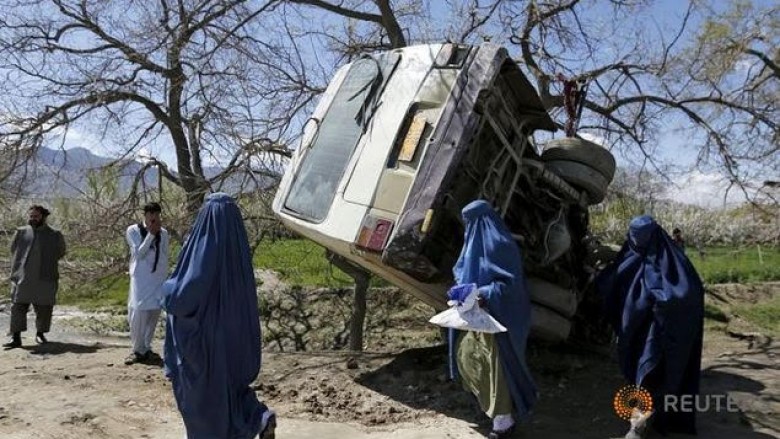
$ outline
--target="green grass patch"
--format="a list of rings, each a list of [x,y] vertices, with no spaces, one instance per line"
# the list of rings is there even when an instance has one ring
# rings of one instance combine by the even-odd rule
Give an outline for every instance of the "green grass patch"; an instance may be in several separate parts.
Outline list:
[[[0,235],[0,258],[10,258],[11,254],[10,253],[10,248],[14,236],[15,235],[11,234],[6,236]]]
[[[273,270],[279,273],[282,279],[291,286],[339,288],[349,288],[353,286],[352,279],[329,262],[325,257],[325,249],[309,240],[301,239],[285,239],[287,240],[264,241],[257,250],[253,262],[255,267]],[[69,279],[63,279],[58,302],[65,305],[75,305],[87,310],[106,309],[126,309],[129,286],[129,278],[126,272],[108,275],[87,283],[79,283]],[[177,259],[179,249],[177,244],[171,251],[171,273]],[[371,287],[381,287],[389,285],[379,278],[373,277],[371,283]],[[85,252],[84,256],[96,256],[97,253]]]
[[[255,267],[273,270],[279,273],[282,279],[291,286],[339,288],[350,288],[353,284],[352,279],[329,262],[325,257],[325,250],[320,246],[306,239],[265,240],[257,250],[253,262]],[[704,258],[693,248],[688,248],[687,253],[705,283],[747,283],[780,280],[780,248],[761,247],[761,258],[756,246],[739,248],[729,247],[714,247],[705,249]],[[71,279],[64,279],[60,294],[60,302],[69,305],[77,305],[88,309],[105,308],[125,308],[130,280],[126,273],[111,274],[92,282],[75,284]],[[766,329],[776,328],[777,324],[770,323],[771,317],[780,315],[777,300],[771,304],[755,306],[742,309],[746,316]],[[67,258],[88,260],[105,255],[106,251],[93,250],[74,246]],[[718,307],[707,303],[705,310],[706,318],[713,323],[728,323],[728,315]],[[374,276],[371,287],[381,287],[389,284]],[[174,246],[171,256],[171,265],[175,264],[179,245]],[[109,253],[116,253],[113,247]]]
[[[261,243],[254,256],[254,266],[258,268],[269,269],[277,272],[285,282],[292,286],[343,288],[350,288],[354,283],[351,278],[329,262],[325,256],[325,249],[312,241],[305,239],[281,239],[273,241],[269,240]],[[389,285],[380,278],[372,277],[371,287],[381,287]]]
[[[283,239],[285,240],[266,241],[262,242],[256,251],[253,262],[255,267],[273,270],[280,274],[281,278],[292,286],[341,287],[345,288],[352,285],[351,278],[330,263],[325,257],[325,252],[324,248],[307,239]]]
[[[704,315],[705,319],[711,320],[715,322],[728,323],[729,319],[728,315],[722,310],[718,307],[709,303],[705,303],[704,310]]]
[[[760,247],[760,254],[757,246],[749,247],[715,247],[705,248],[703,256],[693,248],[687,248],[687,254],[704,282],[713,284],[724,283],[747,283],[773,281],[780,281],[780,248],[774,247]]]
[[[101,248],[95,248],[79,246],[74,246],[68,246],[66,258],[73,261],[86,261],[90,262],[103,260],[105,258],[110,256],[117,257],[123,253],[114,246],[108,246]]]
[[[129,290],[129,276],[125,273],[118,273],[106,276],[88,284],[74,283],[71,281],[64,282],[58,298],[58,302],[64,305],[76,305],[83,309],[90,310],[109,308],[115,309],[126,308]]]
[[[327,261],[322,247],[306,239],[285,239],[287,240],[266,241],[261,244],[254,258],[255,267],[269,269],[279,272],[283,279],[291,285],[323,287],[348,287],[352,285],[351,279]],[[695,249],[689,248],[686,252],[705,283],[746,283],[772,281],[780,281],[780,248],[772,247],[761,247],[760,258],[757,247],[713,247],[705,249],[703,258]],[[379,286],[388,284],[376,278],[371,285]]]
[[[759,328],[769,332],[771,335],[776,336],[780,335],[780,297],[776,296],[765,302],[761,303],[746,305],[739,305],[734,308],[733,313]]]

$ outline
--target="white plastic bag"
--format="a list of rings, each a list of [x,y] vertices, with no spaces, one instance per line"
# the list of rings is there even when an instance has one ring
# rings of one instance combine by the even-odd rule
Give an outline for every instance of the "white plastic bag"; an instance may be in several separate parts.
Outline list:
[[[429,322],[442,327],[463,330],[468,330],[477,332],[492,333],[506,332],[508,330],[502,325],[485,310],[481,308],[477,305],[478,297],[478,289],[474,288],[465,299],[462,304],[456,301],[449,301],[450,308],[432,317]]]

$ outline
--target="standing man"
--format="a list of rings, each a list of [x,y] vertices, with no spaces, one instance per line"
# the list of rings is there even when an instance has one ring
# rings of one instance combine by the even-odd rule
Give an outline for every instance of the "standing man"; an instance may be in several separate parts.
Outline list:
[[[151,344],[160,314],[163,297],[162,286],[168,275],[169,234],[161,225],[161,207],[156,201],[143,206],[144,222],[129,226],[126,232],[126,239],[130,248],[130,286],[128,302],[128,317],[133,351],[124,362],[128,365],[149,360],[152,355]]]
[[[42,344],[47,342],[45,335],[50,330],[53,308],[55,303],[59,277],[58,262],[66,253],[65,241],[61,232],[51,228],[45,223],[50,212],[41,205],[32,205],[28,211],[28,226],[18,228],[11,246],[12,260],[11,280],[12,284],[12,303],[10,330],[12,339],[3,346],[8,349],[22,347],[21,333],[27,330],[27,314],[32,303],[36,316],[36,342]]]
[[[679,228],[674,228],[673,230],[672,239],[675,244],[684,252],[685,250],[685,241]]]

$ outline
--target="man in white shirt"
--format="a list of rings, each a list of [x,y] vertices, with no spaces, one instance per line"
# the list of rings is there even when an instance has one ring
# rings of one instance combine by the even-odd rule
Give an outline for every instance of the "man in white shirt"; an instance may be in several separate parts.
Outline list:
[[[130,248],[130,287],[128,301],[128,317],[133,351],[124,362],[128,365],[149,360],[154,354],[151,350],[151,344],[160,314],[164,294],[162,286],[168,276],[169,234],[161,225],[161,206],[155,201],[144,206],[144,222],[128,226],[126,233],[126,239]]]

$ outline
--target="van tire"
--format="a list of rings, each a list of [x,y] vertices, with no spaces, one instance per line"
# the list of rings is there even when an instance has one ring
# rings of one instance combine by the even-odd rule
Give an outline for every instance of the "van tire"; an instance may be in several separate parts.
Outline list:
[[[577,312],[578,300],[576,293],[571,290],[535,277],[528,277],[527,282],[531,300],[533,303],[547,307],[567,318],[571,318]]]
[[[577,162],[588,166],[596,170],[606,178],[607,182],[611,182],[614,176],[616,168],[616,162],[614,156],[605,148],[593,142],[578,138],[564,138],[560,139],[555,139],[547,143],[541,157],[543,161],[554,161],[561,160]]]
[[[604,198],[606,194],[609,182],[601,173],[589,166],[578,162],[562,160],[553,160],[545,163],[546,167],[572,185],[586,191],[588,196],[588,200],[591,205],[600,203]]]
[[[572,322],[559,314],[543,306],[532,303],[531,318],[531,338],[553,343],[560,343],[566,341],[571,330]]]

